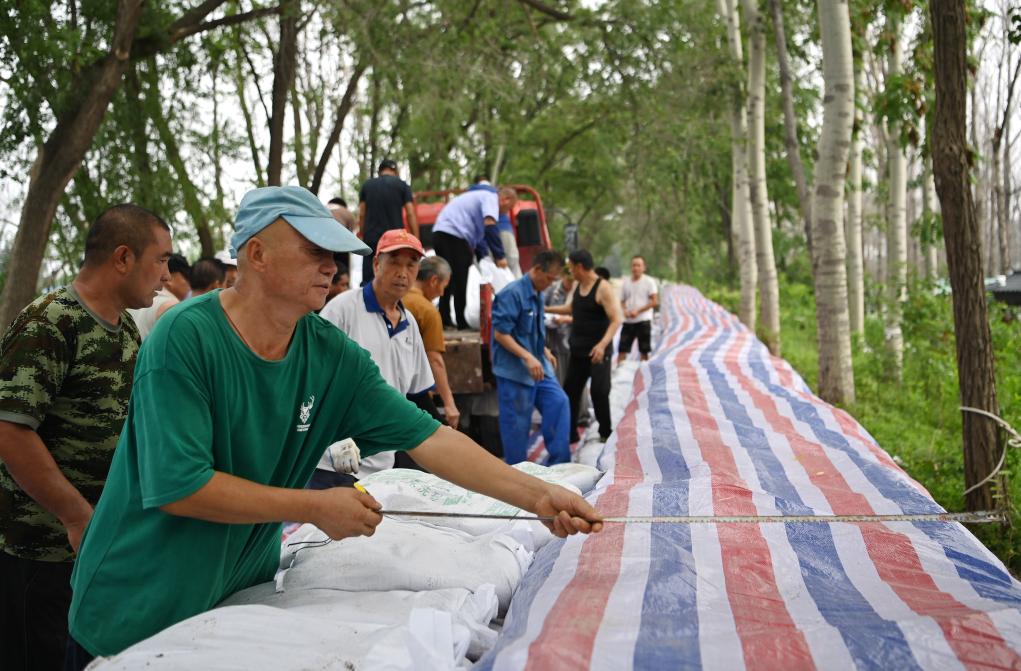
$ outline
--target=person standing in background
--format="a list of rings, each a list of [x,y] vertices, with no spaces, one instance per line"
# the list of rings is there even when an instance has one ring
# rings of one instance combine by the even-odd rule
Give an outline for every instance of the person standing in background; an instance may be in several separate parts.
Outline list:
[[[579,440],[577,429],[581,400],[586,384],[591,379],[590,396],[599,426],[600,439],[605,441],[613,430],[609,404],[609,395],[611,383],[612,347],[613,338],[622,321],[620,305],[611,285],[595,273],[592,255],[586,250],[580,249],[570,253],[569,260],[576,284],[569,306],[551,307],[546,309],[553,314],[572,314],[572,326],[570,340],[571,353],[565,388],[571,402],[571,443]]]
[[[233,287],[237,279],[238,272],[236,259],[231,258],[229,251],[224,250],[216,254],[214,258],[219,261],[224,272],[224,279],[222,288],[229,288]]]
[[[501,212],[497,220],[497,227],[507,265],[515,278],[519,278],[523,275],[520,266],[519,253],[513,226],[509,212]],[[474,178],[473,183],[468,190],[485,190],[498,194],[497,188],[493,186],[486,175],[479,175]]]
[[[548,288],[544,294],[544,301],[546,306],[547,338],[547,344],[556,359],[555,368],[558,380],[562,386],[565,382],[570,353],[569,340],[571,325],[571,315],[555,314],[549,312],[549,307],[567,305],[574,287],[574,281],[569,268],[565,266],[562,271],[560,279]]]
[[[419,238],[419,230],[413,203],[413,196],[410,186],[398,176],[396,161],[385,159],[379,164],[377,177],[367,180],[362,186],[359,193],[358,225],[363,241],[375,253],[377,244],[384,233],[391,230],[404,228],[402,210],[407,217],[408,229],[414,237]],[[371,283],[373,276],[373,255],[363,257],[361,286]]]
[[[543,250],[534,255],[532,268],[521,278],[510,283],[495,296],[492,312],[493,373],[496,378],[499,403],[499,423],[505,461],[509,464],[519,463],[527,458],[528,439],[533,409],[538,409],[541,416],[541,428],[549,458],[548,465],[570,462],[569,435],[570,406],[569,399],[558,381],[553,367],[555,360],[546,343],[542,292],[554,282],[562,269],[563,259],[556,251]]]
[[[422,259],[415,284],[404,298],[404,303],[418,323],[427,357],[434,377],[436,392],[442,402],[444,410],[443,421],[453,428],[458,428],[460,413],[455,403],[449,382],[443,355],[446,349],[441,316],[433,301],[442,295],[450,280],[451,272],[450,265],[440,256],[430,256]],[[429,391],[418,394],[409,395],[409,399],[434,416],[439,416]]]
[[[501,188],[495,193],[487,189],[469,190],[454,197],[442,208],[433,228],[433,242],[436,252],[450,264],[452,271],[451,280],[440,302],[440,310],[445,328],[469,329],[465,316],[469,270],[476,256],[483,257],[491,254],[496,266],[506,268],[507,264],[496,224],[500,214],[509,212],[517,200],[516,191],[508,188]],[[454,305],[453,319],[450,311],[451,301]]]
[[[179,254],[171,254],[167,263],[170,278],[156,295],[151,306],[144,308],[126,310],[131,316],[138,330],[141,340],[145,340],[159,318],[168,310],[190,295],[190,286],[188,282],[190,271],[186,258]]]
[[[328,202],[327,207],[333,216],[335,220],[342,224],[346,229],[352,232],[356,232],[358,224],[356,217],[349,209],[346,200],[340,197],[333,197]],[[345,269],[351,269],[353,261],[351,257],[351,253],[346,252],[342,253],[336,253],[334,256],[339,265],[343,265]]]
[[[651,351],[651,330],[653,311],[658,306],[658,295],[655,280],[644,274],[646,269],[644,258],[637,254],[631,260],[631,276],[623,281],[621,292],[621,303],[624,319],[619,342],[618,364],[624,361],[632,349],[633,343],[637,339],[641,360],[646,361]]]

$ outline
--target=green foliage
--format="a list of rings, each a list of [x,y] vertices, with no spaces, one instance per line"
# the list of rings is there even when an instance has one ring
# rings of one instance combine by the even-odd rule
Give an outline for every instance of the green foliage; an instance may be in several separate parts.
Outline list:
[[[937,293],[931,285],[916,284],[904,309],[903,329],[905,344],[903,382],[899,385],[889,380],[890,355],[884,344],[883,322],[875,316],[867,317],[865,337],[854,352],[854,369],[857,401],[847,409],[889,453],[949,511],[963,511],[963,458],[961,446],[961,422],[951,298]],[[782,337],[785,357],[813,388],[818,375],[815,314],[811,285],[781,276]],[[1021,364],[1021,333],[1015,310],[994,302],[990,307],[992,333],[997,365],[998,396],[1004,419],[1021,428],[1021,376],[1015,374]],[[1016,510],[1011,513],[1012,527],[978,525],[971,530],[1017,574],[1021,571],[1021,517]],[[1021,455],[1009,453],[1005,469],[1010,500],[1021,501]],[[729,309],[737,303],[724,290],[710,293]]]

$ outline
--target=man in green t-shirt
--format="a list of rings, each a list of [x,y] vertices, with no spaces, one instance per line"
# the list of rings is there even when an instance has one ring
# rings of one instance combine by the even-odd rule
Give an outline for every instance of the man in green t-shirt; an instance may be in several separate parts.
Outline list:
[[[352,488],[303,490],[326,446],[344,437],[354,438],[365,456],[386,450],[408,450],[417,462],[441,477],[538,514],[557,517],[550,527],[558,536],[600,530],[601,518],[583,498],[506,466],[463,435],[439,424],[385,382],[366,351],[312,311],[322,307],[336,268],[333,252],[369,253],[369,249],[338,223],[312,193],[299,187],[266,187],[249,192],[241,201],[231,245],[238,259],[239,277],[234,287],[184,302],[158,321],[139,357],[128,415],[103,495],[85,535],[72,580],[69,653],[80,668],[94,655],[111,655],[171,625],[210,608],[230,594],[273,577],[279,561],[280,521],[313,522],[333,539],[372,534],[381,520],[379,504],[369,495]]]
[[[147,307],[169,276],[167,262],[171,252],[170,228],[156,215],[134,205],[117,205],[100,215],[87,233],[84,265],[72,283],[37,299],[19,314],[0,342],[0,516],[0,668],[7,670],[61,668],[66,644],[72,558],[103,487],[127,409],[140,335],[125,309]]]

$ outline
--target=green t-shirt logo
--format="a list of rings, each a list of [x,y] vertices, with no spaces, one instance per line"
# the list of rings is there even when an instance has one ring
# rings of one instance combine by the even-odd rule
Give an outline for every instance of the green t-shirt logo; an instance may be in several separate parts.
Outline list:
[[[298,416],[301,423],[296,427],[298,432],[304,432],[308,430],[310,426],[309,421],[311,411],[315,400],[314,394],[309,397],[307,402],[301,404],[300,407]]]

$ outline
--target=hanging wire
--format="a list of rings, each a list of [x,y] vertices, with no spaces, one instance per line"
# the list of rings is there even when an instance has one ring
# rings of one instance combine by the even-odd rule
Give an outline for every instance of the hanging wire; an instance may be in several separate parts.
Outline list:
[[[982,480],[963,491],[965,496],[971,492],[983,486],[995,478],[1003,468],[1007,453],[1009,447],[1021,448],[1021,434],[1010,424],[998,416],[985,410],[965,406],[961,406],[959,410],[981,415],[993,420],[1003,427],[1010,435],[1002,451],[999,461],[991,473]]]

